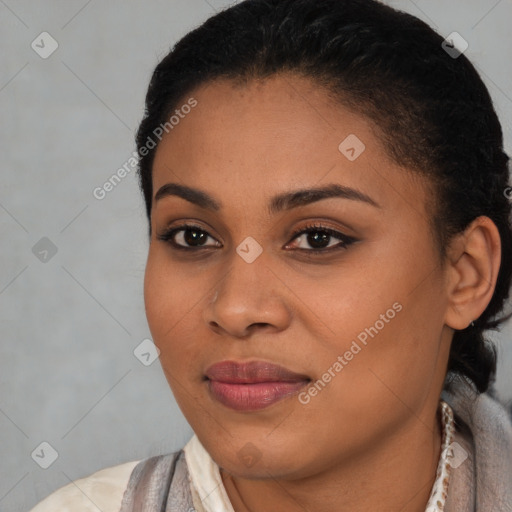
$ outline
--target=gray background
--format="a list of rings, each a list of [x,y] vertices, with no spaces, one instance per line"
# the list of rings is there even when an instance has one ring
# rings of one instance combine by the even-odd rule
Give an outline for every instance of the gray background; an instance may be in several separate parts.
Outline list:
[[[101,201],[91,194],[124,164],[134,150],[134,133],[143,111],[143,101],[151,71],[176,40],[229,2],[209,0],[93,1],[80,0],[39,2],[0,0],[0,96],[2,165],[0,195],[0,233],[2,244],[0,274],[0,511],[26,511],[55,489],[101,468],[178,449],[191,437],[191,430],[178,410],[158,362],[146,367],[132,353],[142,340],[150,337],[144,312],[142,283],[147,249],[146,220],[134,170]],[[504,127],[507,152],[512,152],[512,117],[511,0],[402,0],[389,3],[423,18],[445,36],[456,30],[470,43],[466,54],[477,66],[491,92]],[[498,389],[504,401],[512,399],[512,366],[511,324],[494,336],[500,350]],[[35,463],[30,454],[45,440],[58,451],[58,459],[45,471]],[[59,47],[48,59],[42,59],[31,47],[31,42],[45,30],[57,40]],[[33,245],[46,236],[58,250],[42,261],[32,252]]]

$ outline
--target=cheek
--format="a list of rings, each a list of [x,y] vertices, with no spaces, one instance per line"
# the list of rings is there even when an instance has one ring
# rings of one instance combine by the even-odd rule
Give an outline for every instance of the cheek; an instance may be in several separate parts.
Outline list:
[[[197,388],[191,385],[191,381],[199,382],[201,378],[197,366],[198,354],[200,350],[197,323],[192,320],[197,316],[201,301],[194,284],[197,280],[179,272],[176,265],[171,266],[165,256],[150,250],[144,278],[144,296],[146,315],[153,341],[160,351],[160,364],[176,401],[189,422],[194,420],[196,411],[194,406],[200,398],[197,394]]]
[[[162,252],[150,249],[144,279],[144,299],[147,320],[154,342],[160,350],[162,363],[170,364],[176,360],[182,361],[191,358],[195,345],[194,324],[197,332],[197,316],[202,304],[202,299],[206,298],[204,285],[199,278],[181,272],[178,265],[172,265]],[[171,353],[175,356],[170,358]],[[172,366],[180,366],[176,364]]]
[[[327,303],[336,304],[336,308],[331,308],[331,316],[339,341],[332,344],[327,356],[331,358],[331,364],[326,364],[329,358],[322,358],[326,370],[333,364],[338,353],[349,361],[339,374],[345,377],[338,379],[335,386],[345,401],[352,402],[354,397],[372,402],[375,398],[396,401],[398,395],[404,402],[412,405],[426,395],[434,375],[443,364],[440,348],[445,303],[442,279],[436,258],[427,235],[417,235],[409,231],[409,237],[406,241],[395,238],[393,243],[379,245],[367,260],[363,257],[358,261],[359,271],[346,277],[340,282],[333,281],[333,286],[344,286],[344,293],[338,293],[338,302],[333,296]],[[380,264],[375,265],[376,255]]]

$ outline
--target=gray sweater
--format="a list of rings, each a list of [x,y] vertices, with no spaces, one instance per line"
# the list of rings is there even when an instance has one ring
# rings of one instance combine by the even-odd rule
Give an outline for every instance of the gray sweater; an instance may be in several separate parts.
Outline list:
[[[441,396],[452,408],[455,416],[456,430],[454,441],[460,444],[468,454],[468,458],[459,467],[452,467],[445,512],[512,512],[512,424],[508,411],[488,393],[478,394],[468,380],[454,375]]]

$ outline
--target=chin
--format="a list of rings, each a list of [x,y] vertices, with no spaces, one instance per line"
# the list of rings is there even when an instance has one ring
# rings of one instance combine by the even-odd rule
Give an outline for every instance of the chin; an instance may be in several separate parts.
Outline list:
[[[230,447],[226,450],[227,443],[222,445],[212,442],[213,446],[203,444],[217,464],[227,472],[236,477],[254,480],[273,478],[287,479],[291,480],[308,476],[312,472],[307,459],[307,455],[299,446],[284,447],[282,443],[278,442],[274,445],[268,442],[264,444],[263,439],[257,445],[264,445],[264,449],[260,450],[256,447],[256,443],[252,443],[249,436],[246,440],[236,440],[236,445],[241,447],[234,452],[235,448]]]

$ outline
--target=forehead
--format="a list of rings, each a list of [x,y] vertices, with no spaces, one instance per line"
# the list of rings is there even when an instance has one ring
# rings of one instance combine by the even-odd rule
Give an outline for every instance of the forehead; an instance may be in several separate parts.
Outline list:
[[[229,80],[218,80],[204,84],[187,95],[176,108],[193,98],[197,102],[196,106],[181,115],[179,123],[163,136],[155,156],[153,170],[153,193],[169,181],[200,186],[223,198],[229,186],[228,203],[230,198],[238,204],[249,197],[262,199],[280,191],[337,182],[345,186],[371,191],[378,203],[385,203],[397,194],[397,187],[408,195],[417,193],[418,182],[391,161],[379,137],[379,129],[371,120],[349,109],[332,99],[327,92],[309,79],[291,74],[281,74],[265,79],[250,81],[246,84],[237,84]]]

